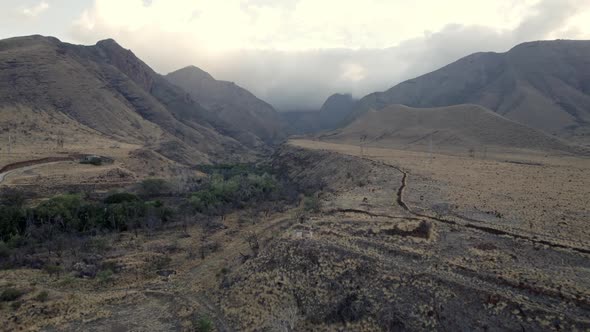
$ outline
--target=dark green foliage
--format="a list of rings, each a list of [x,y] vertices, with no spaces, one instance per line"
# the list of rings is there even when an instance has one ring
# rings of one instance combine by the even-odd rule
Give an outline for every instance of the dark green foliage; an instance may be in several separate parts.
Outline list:
[[[49,264],[45,266],[45,271],[51,276],[57,276],[59,277],[63,271],[63,267],[59,266],[60,265]]]
[[[279,187],[279,185],[275,178],[265,173],[261,175],[251,174],[234,175],[227,178],[217,172],[210,177],[210,181],[199,191],[192,194],[189,200],[190,203],[195,210],[202,213],[217,213],[230,208],[242,208],[248,203],[261,201],[276,200]]]
[[[22,303],[23,302],[17,301],[13,302],[12,302],[10,306],[12,309],[16,311],[17,310],[21,307]]]
[[[117,193],[109,195],[104,201],[105,204],[119,204],[129,202],[135,202],[140,200],[138,196],[134,194],[130,193],[122,192],[124,193]]]
[[[210,175],[217,174],[221,175],[224,179],[228,179],[232,178],[236,176],[246,176],[251,174],[256,175],[270,174],[271,170],[267,167],[262,166],[253,164],[219,164],[217,165],[205,165],[199,166],[199,170]]]
[[[0,241],[4,241],[9,248],[19,247],[30,241],[46,242],[61,234],[69,234],[86,233],[100,231],[121,231],[139,227],[146,224],[147,219],[153,222],[149,225],[159,224],[169,221],[174,212],[161,201],[141,201],[136,195],[124,193],[110,195],[104,202],[88,201],[80,195],[72,194],[56,196],[41,203],[37,207],[30,208],[0,205]],[[25,242],[24,234],[28,234]]]
[[[153,178],[149,179],[146,179],[141,182],[140,189],[142,194],[148,196],[153,196],[164,193],[169,190],[170,190],[169,185],[164,179]]]
[[[198,319],[196,323],[196,331],[199,332],[209,332],[213,330],[213,324],[211,320],[207,317],[202,317]]]
[[[46,291],[42,291],[35,297],[35,301],[36,300],[40,302],[45,302],[47,301],[49,297],[49,293]]]
[[[105,284],[113,281],[113,271],[110,269],[105,269],[100,271],[99,271],[96,276],[96,277],[100,283]]]
[[[6,302],[10,301],[14,301],[21,297],[23,294],[24,296],[24,291],[14,288],[7,288],[3,290],[3,291],[0,295],[0,301]]]
[[[0,240],[7,241],[16,236],[23,233],[26,227],[26,217],[24,209],[19,207],[13,206],[0,206]]]
[[[9,188],[2,191],[0,198],[0,205],[15,207],[21,207],[24,203],[26,198],[24,193],[16,189]]]
[[[303,205],[305,210],[311,212],[315,212],[319,211],[321,207],[321,203],[318,197],[314,195],[306,197],[305,197],[303,201]]]
[[[11,252],[9,246],[5,243],[6,242],[0,241],[0,260],[1,262],[4,258],[5,259],[9,258]]]

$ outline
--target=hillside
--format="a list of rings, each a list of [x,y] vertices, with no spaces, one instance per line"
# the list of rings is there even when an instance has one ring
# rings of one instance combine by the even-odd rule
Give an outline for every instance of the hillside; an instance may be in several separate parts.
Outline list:
[[[220,133],[208,119],[207,110],[194,101],[181,89],[171,84],[139,59],[130,51],[124,49],[112,40],[102,41],[93,46],[80,46],[63,43],[54,37],[31,36],[0,40],[0,102],[1,128],[0,137],[5,147],[9,133],[19,141],[23,155],[12,159],[27,158],[26,154],[49,153],[48,146],[55,146],[55,142],[59,137],[63,138],[66,149],[84,153],[93,153],[98,147],[93,144],[104,140],[101,149],[109,151],[107,147],[125,143],[131,149],[147,149],[166,159],[185,164],[204,163],[240,158],[248,154],[249,150],[235,140]],[[54,119],[55,125],[49,125],[45,119]]]
[[[266,144],[277,143],[285,137],[285,128],[279,116],[272,106],[261,100],[245,89],[231,82],[216,80],[208,73],[194,66],[190,66],[169,74],[165,76],[167,80],[188,92],[192,98],[209,110],[208,120],[215,124],[220,131],[236,139],[249,147],[260,147]]]
[[[580,142],[590,143],[590,41],[557,40],[525,43],[517,46],[506,53],[477,53],[461,59],[434,72],[404,82],[384,92],[373,93],[361,99],[352,115],[347,120],[351,120],[370,109],[378,109],[391,104],[401,104],[413,107],[437,107],[469,103],[484,106],[509,119],[517,121],[528,126]]]
[[[333,94],[325,101],[320,110],[319,115],[319,124],[322,129],[335,129],[348,115],[354,108],[356,102],[350,94]]]
[[[341,142],[350,144],[400,148],[416,150],[428,150],[432,144],[433,150],[458,151],[466,151],[473,150],[479,152],[498,149],[504,151],[517,149],[543,151],[580,152],[578,148],[569,145],[563,141],[505,118],[489,110],[477,105],[460,105],[447,107],[423,109],[413,108],[401,105],[392,105],[379,111],[372,110],[367,112],[345,128],[320,136],[324,140]]]

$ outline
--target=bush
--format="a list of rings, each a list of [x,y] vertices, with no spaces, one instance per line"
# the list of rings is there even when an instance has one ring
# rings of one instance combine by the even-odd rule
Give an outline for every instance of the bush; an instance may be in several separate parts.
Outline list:
[[[40,302],[45,302],[47,301],[49,297],[49,293],[46,291],[42,291],[35,297],[35,301],[36,300]]]
[[[201,332],[209,332],[213,330],[213,325],[211,320],[207,317],[203,317],[199,318],[196,324],[196,331]]]
[[[10,257],[10,249],[6,243],[2,241],[0,241],[0,260],[7,259]]]
[[[276,180],[270,175],[266,173],[261,175],[253,174],[245,174],[235,175],[229,178],[217,173],[211,176],[209,182],[200,191],[193,193],[189,199],[190,205],[197,211],[203,213],[216,213],[229,208],[243,208],[247,203],[265,201],[276,199],[279,186]]]
[[[140,201],[139,197],[137,195],[130,193],[114,193],[116,194],[109,195],[104,201],[105,204],[119,204],[127,202],[133,202]]]
[[[169,188],[168,183],[164,179],[154,178],[149,179],[142,180],[140,187],[142,194],[149,196],[154,196],[166,192]]]
[[[26,199],[24,193],[22,192],[17,189],[7,188],[9,189],[5,189],[2,193],[2,197],[0,200],[0,204],[7,206],[18,207],[22,207]]]
[[[63,271],[63,269],[61,266],[52,264],[49,264],[45,266],[45,271],[51,276],[55,276],[59,277]]]
[[[23,302],[17,301],[13,302],[12,302],[10,306],[11,306],[12,309],[16,311],[17,310],[21,307],[22,303]]]
[[[321,203],[318,197],[314,195],[306,197],[305,197],[303,201],[303,206],[305,210],[311,212],[315,212],[319,211],[321,207]]]
[[[100,283],[105,284],[113,281],[113,271],[110,269],[104,269],[97,273],[96,277]]]
[[[0,301],[6,302],[18,300],[16,299],[20,298],[23,294],[24,296],[24,292],[15,288],[6,288],[0,295]]]

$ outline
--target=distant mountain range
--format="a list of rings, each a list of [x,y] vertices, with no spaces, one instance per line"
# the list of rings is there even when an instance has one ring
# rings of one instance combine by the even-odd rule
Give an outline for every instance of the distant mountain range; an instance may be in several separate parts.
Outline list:
[[[498,114],[481,106],[475,105],[459,105],[436,108],[413,108],[402,105],[390,105],[378,111],[370,110],[361,115],[348,126],[319,136],[323,140],[341,142],[357,145],[385,147],[426,151],[453,151],[465,154],[469,152],[481,154],[487,151],[550,151],[569,154],[588,153],[580,147],[569,144],[565,141],[505,118]]]
[[[0,40],[0,115],[6,118],[18,119],[18,112],[23,109],[50,117],[65,117],[69,125],[61,128],[67,138],[75,128],[83,128],[93,134],[119,142],[142,145],[172,160],[187,164],[221,161],[240,160],[256,152],[258,148],[278,141],[284,136],[283,128],[274,109],[245,90],[230,83],[217,81],[193,68],[182,70],[166,77],[159,75],[130,51],[123,48],[113,40],[103,40],[92,46],[70,45],[52,37],[31,36]],[[188,92],[168,80],[180,85],[193,82],[181,80],[188,72],[188,77],[202,75],[201,86],[186,86]],[[44,127],[33,124],[37,136],[47,139],[56,135],[55,130],[48,129],[46,135],[39,132]]]
[[[51,37],[30,36],[0,40],[0,140],[6,142],[9,132],[19,131],[30,146],[60,137],[89,142],[103,140],[106,145],[126,144],[148,150],[168,160],[186,165],[202,163],[251,160],[255,155],[267,152],[290,134],[331,131],[329,139],[358,140],[363,134],[376,144],[420,145],[421,141],[411,142],[406,139],[429,135],[438,143],[458,142],[458,146],[484,145],[535,148],[544,143],[551,149],[568,149],[563,141],[543,134],[553,134],[573,142],[590,144],[590,41],[547,41],[522,44],[505,53],[479,53],[468,56],[436,71],[402,83],[384,92],[373,93],[357,101],[351,95],[337,94],[330,96],[319,111],[279,113],[270,105],[234,83],[214,79],[210,74],[194,66],[187,67],[163,76],[111,39],[101,41],[92,46],[71,45]],[[433,110],[408,110],[397,104]],[[370,110],[380,110],[390,106],[385,114],[375,114]],[[46,150],[47,144],[39,144],[40,149]],[[490,110],[502,116],[491,116]],[[493,136],[489,128],[500,134]],[[465,104],[480,105],[450,107]]]
[[[357,100],[354,99],[351,94],[342,94],[336,93],[327,98],[319,111],[300,111],[282,112],[281,115],[285,122],[289,123],[291,133],[302,134],[334,129],[341,125],[343,122],[355,108]]]
[[[392,104],[401,104],[413,107],[438,107],[470,103],[480,105],[490,109],[507,118],[546,132],[579,142],[590,143],[590,41],[557,40],[524,43],[515,47],[506,53],[477,53],[461,59],[434,72],[401,83],[384,92],[378,92],[370,94],[361,99],[347,118],[348,123],[370,109],[379,109]]]

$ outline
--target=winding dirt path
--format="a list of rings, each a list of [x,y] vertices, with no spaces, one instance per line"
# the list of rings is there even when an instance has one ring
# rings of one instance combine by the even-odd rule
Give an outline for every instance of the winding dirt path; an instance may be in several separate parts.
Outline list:
[[[28,171],[39,167],[57,163],[64,162],[65,161],[52,161],[50,162],[46,162],[33,165],[29,166],[25,166],[18,168],[13,169],[2,173],[0,173],[0,184],[2,184],[6,178],[8,176],[14,173]]]
[[[39,159],[28,160],[16,162],[3,166],[0,170],[0,184],[5,180],[7,176],[13,173],[20,171],[24,171],[36,168],[42,166],[62,162],[75,160],[76,158],[80,158],[81,154],[71,154],[73,155],[51,157],[47,157]]]
[[[586,248],[567,245],[558,243],[508,231],[492,227],[473,224],[471,221],[475,220],[479,223],[486,223],[483,221],[472,219],[468,219],[457,216],[455,216],[463,222],[427,215],[413,211],[404,201],[403,198],[404,191],[407,186],[408,173],[399,167],[393,165],[382,163],[386,166],[397,170],[402,173],[402,180],[397,192],[396,202],[400,207],[416,217],[424,218],[432,221],[465,227],[473,229],[494,235],[503,235],[532,242],[537,244],[546,245],[555,248],[572,250],[578,252],[586,254],[590,254],[590,249]]]

